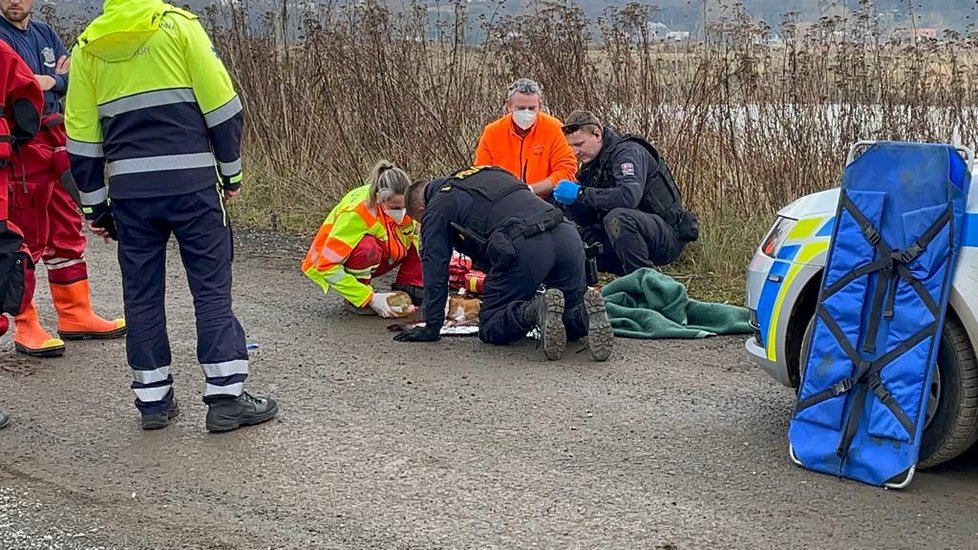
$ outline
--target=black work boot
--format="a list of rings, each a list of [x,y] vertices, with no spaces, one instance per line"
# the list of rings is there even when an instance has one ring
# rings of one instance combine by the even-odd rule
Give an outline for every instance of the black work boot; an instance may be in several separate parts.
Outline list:
[[[564,297],[561,291],[557,289],[549,289],[527,304],[524,313],[525,320],[538,329],[540,334],[540,341],[546,356],[549,360],[556,360],[560,358],[566,346],[566,333],[562,318],[565,306]]]
[[[149,414],[142,414],[141,419],[141,426],[143,430],[149,430],[160,429],[166,427],[170,421],[178,417],[179,413],[179,408],[176,397],[172,397],[170,406],[167,410],[162,412]]]
[[[607,314],[605,303],[601,294],[593,289],[588,289],[584,297],[584,304],[588,329],[587,341],[592,357],[597,361],[606,361],[612,353],[614,338],[613,330]]]
[[[7,426],[9,422],[9,417],[4,411],[0,411],[0,428],[3,428]]]
[[[275,417],[278,411],[277,403],[270,398],[254,397],[243,391],[240,396],[221,399],[209,405],[206,421],[206,429],[211,432],[224,432],[234,430],[242,426],[259,424],[267,421]]]

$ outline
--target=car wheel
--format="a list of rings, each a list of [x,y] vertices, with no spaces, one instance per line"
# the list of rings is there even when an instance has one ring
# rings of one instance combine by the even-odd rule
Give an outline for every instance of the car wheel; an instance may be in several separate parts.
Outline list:
[[[952,315],[948,315],[944,324],[937,363],[938,369],[935,379],[940,381],[936,388],[932,385],[931,398],[937,397],[934,403],[928,406],[928,416],[922,438],[918,468],[930,468],[952,459],[966,451],[975,441],[978,434],[978,361],[975,356],[975,352],[961,322]]]
[[[798,363],[798,373],[799,385],[795,388],[796,398],[800,393],[803,386],[806,368],[805,367],[810,350],[810,346],[817,316],[813,315],[807,324],[806,329],[802,338],[801,346]]]
[[[978,436],[978,359],[962,324],[954,315],[949,313],[945,320],[941,338],[936,371],[932,381],[918,463],[918,468],[923,469],[934,467],[958,456],[972,446]],[[804,382],[804,371],[803,364],[808,355],[815,324],[814,315],[808,324],[803,338],[800,359],[803,367],[799,369],[800,387]]]

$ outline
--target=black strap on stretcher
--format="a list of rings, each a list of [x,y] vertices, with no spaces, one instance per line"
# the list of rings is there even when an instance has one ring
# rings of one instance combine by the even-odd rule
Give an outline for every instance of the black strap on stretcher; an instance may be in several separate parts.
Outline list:
[[[859,225],[867,241],[876,248],[878,259],[854,270],[825,289],[816,313],[832,334],[857,369],[854,375],[841,381],[829,388],[798,402],[795,413],[817,404],[851,391],[855,388],[855,403],[850,412],[837,453],[840,458],[845,458],[858,430],[867,394],[871,390],[891,412],[908,434],[913,435],[915,426],[907,414],[896,402],[881,381],[881,370],[897,358],[936,333],[939,325],[939,307],[918,279],[914,277],[907,265],[918,257],[943,228],[953,220],[953,205],[949,203],[944,213],[912,244],[904,250],[895,249],[885,242],[879,232],[843,191],[842,206]],[[871,305],[869,322],[861,351],[870,354],[875,353],[880,318],[892,319],[897,282],[902,279],[914,289],[936,320],[875,360],[864,360],[823,305],[826,300],[859,277],[866,276],[878,270],[880,274]],[[953,248],[953,230],[950,237]]]

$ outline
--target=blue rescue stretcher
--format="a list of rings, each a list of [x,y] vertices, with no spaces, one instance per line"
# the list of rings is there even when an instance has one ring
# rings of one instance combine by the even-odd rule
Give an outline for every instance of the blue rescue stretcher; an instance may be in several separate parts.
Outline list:
[[[974,156],[969,149],[941,144],[894,142],[859,142],[850,149],[819,297],[814,328],[801,362],[802,382],[788,433],[792,461],[808,469],[894,489],[908,486],[916,468],[929,395],[963,224]]]

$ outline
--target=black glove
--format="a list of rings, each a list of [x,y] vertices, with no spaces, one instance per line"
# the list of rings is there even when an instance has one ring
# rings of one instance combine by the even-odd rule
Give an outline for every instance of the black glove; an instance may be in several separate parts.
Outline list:
[[[427,325],[423,327],[416,327],[402,332],[393,337],[395,341],[406,342],[430,342],[440,340],[440,327]]]
[[[221,186],[224,191],[234,191],[239,190],[242,186],[242,172],[240,171],[235,174],[236,175],[228,176],[221,175]]]
[[[92,227],[101,228],[107,230],[109,237],[113,240],[118,240],[118,238],[114,218],[110,212],[107,212],[100,215],[96,220],[92,222]]]
[[[14,126],[11,130],[15,146],[19,146],[31,140],[39,132],[41,120],[40,115],[29,99],[25,98],[18,98],[9,106],[14,122]]]
[[[93,222],[101,218],[106,214],[111,215],[111,208],[107,200],[98,204],[87,206],[81,205],[81,209],[85,219]]]

